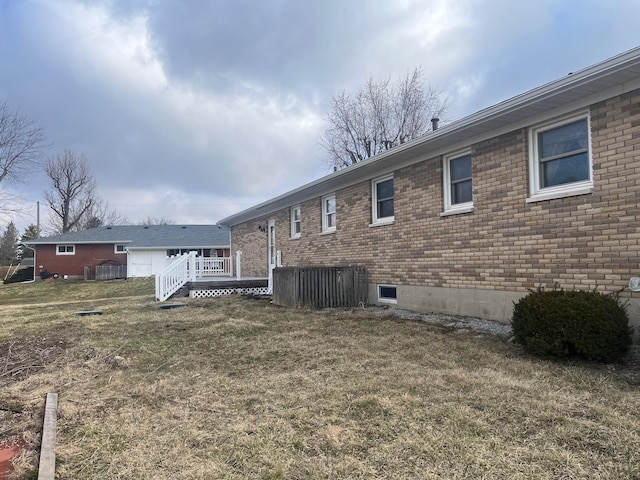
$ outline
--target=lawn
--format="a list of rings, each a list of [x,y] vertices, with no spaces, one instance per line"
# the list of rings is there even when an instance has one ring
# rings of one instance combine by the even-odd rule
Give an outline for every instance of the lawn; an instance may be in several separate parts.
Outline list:
[[[630,368],[579,363],[556,363],[532,358],[500,338],[475,334],[358,310],[333,312],[283,309],[266,300],[237,297],[185,300],[186,307],[162,311],[154,301],[151,281],[70,282],[0,285],[0,407],[7,417],[0,427],[0,439],[20,434],[33,448],[18,460],[18,478],[33,478],[45,393],[59,392],[57,479],[388,479],[445,478],[494,479],[640,479],[640,386],[621,374]],[[75,311],[101,308],[102,316],[78,317]]]

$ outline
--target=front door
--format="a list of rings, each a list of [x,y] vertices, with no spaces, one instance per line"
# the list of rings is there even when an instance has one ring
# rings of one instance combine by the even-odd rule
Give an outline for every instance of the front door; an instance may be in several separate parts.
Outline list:
[[[275,225],[275,221],[271,219],[268,223],[268,264],[269,286],[269,293],[272,293],[273,277],[273,270],[276,266],[277,255],[276,246]]]

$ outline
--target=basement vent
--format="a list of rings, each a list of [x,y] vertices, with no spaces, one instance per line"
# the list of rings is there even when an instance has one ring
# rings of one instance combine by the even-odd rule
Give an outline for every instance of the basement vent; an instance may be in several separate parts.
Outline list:
[[[378,301],[386,303],[397,303],[397,287],[394,285],[378,285]]]

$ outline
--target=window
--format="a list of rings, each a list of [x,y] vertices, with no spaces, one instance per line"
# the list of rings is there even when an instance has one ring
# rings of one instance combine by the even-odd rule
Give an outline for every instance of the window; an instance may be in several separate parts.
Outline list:
[[[473,210],[472,177],[472,156],[470,152],[458,152],[458,153],[446,156],[443,163],[444,193],[444,210],[443,215],[469,212]]]
[[[397,287],[394,285],[378,285],[378,301],[386,303],[397,303]]]
[[[74,255],[75,253],[75,245],[57,245],[56,248],[56,254],[59,255]]]
[[[291,219],[291,238],[300,238],[301,234],[301,206],[296,206],[291,208],[291,213],[290,211]]]
[[[190,251],[195,251],[198,257],[199,256],[203,256],[203,249],[193,249],[183,248],[181,249],[167,249],[166,252],[167,257],[178,256],[192,252]]]
[[[372,225],[393,223],[394,219],[394,191],[393,176],[388,176],[383,178],[377,179],[372,181]]]
[[[114,247],[114,253],[119,254],[127,253],[126,252],[126,245],[124,244],[115,244]]]
[[[328,233],[335,232],[336,228],[336,199],[335,195],[330,195],[322,198],[322,233]]]
[[[591,171],[591,155],[590,151],[589,122],[587,114],[582,114],[568,117],[535,127],[530,130],[530,195],[529,202],[582,194],[591,192],[593,187]]]

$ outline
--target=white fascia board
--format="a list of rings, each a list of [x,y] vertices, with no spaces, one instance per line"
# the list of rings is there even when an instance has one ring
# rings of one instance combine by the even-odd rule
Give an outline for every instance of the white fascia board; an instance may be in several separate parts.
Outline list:
[[[86,244],[126,244],[131,242],[131,240],[96,240],[88,241],[67,239],[51,240],[42,239],[42,242],[36,239],[34,240],[19,242],[25,245],[43,245],[66,244],[73,244],[77,245]]]
[[[354,184],[442,154],[507,132],[535,122],[534,118],[542,115],[532,115],[527,119],[512,123],[505,120],[511,115],[527,110],[544,100],[555,99],[558,104],[554,110],[562,111],[563,98],[571,92],[583,86],[593,84],[595,88],[601,81],[600,93],[577,100],[569,97],[564,103],[571,108],[578,108],[639,87],[637,80],[640,70],[640,46],[609,59],[533,89],[458,120],[362,162],[338,171],[218,221],[219,224],[232,226],[268,215],[276,211],[341,189]],[[487,126],[486,130],[468,135],[464,132]],[[500,127],[486,125],[491,122],[502,121]],[[631,71],[635,67],[639,72],[625,75],[625,70]],[[454,134],[462,138],[446,143]],[[393,162],[384,163],[388,158],[395,158]]]
[[[128,247],[128,249],[133,251],[142,250],[154,250],[177,249],[223,249],[230,248],[229,244],[225,245],[209,245],[193,246],[191,245],[187,246],[183,245],[175,246],[136,246]]]

